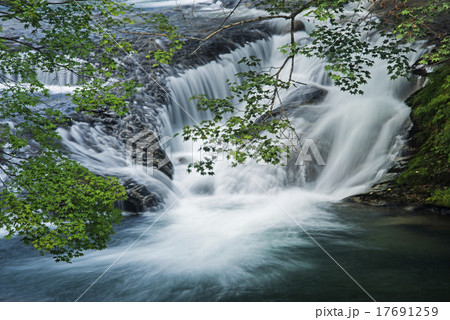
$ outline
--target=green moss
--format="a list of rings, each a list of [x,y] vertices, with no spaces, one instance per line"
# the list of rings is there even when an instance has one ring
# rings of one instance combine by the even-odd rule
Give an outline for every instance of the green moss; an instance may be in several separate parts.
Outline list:
[[[450,178],[450,86],[450,66],[448,64],[429,75],[428,82],[425,87],[416,94],[408,99],[407,103],[412,107],[412,118],[414,125],[412,142],[411,143],[418,151],[415,157],[410,161],[407,169],[397,178],[397,183],[414,189],[435,190],[423,201],[442,206],[450,207],[450,198],[448,189]]]
[[[427,203],[439,206],[446,207],[450,207],[450,188],[445,188],[447,189],[437,189],[433,192],[432,196],[427,199]]]

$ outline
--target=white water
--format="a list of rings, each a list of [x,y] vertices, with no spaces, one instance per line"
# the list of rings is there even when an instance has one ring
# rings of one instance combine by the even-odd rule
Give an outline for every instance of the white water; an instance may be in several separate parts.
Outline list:
[[[402,136],[407,132],[410,109],[401,101],[413,86],[403,79],[391,81],[385,71],[387,63],[380,61],[375,62],[377,67],[372,69],[372,79],[363,87],[365,94],[361,96],[350,95],[331,85],[323,69],[324,65],[319,59],[301,57],[296,59],[293,79],[326,89],[328,93],[324,101],[317,105],[298,108],[293,119],[297,132],[305,138],[313,139],[324,156],[326,164],[322,169],[316,181],[307,186],[309,190],[317,194],[338,199],[365,190],[384,174],[399,151],[402,144]],[[209,96],[223,98],[230,94],[227,88],[226,79],[234,79],[233,75],[242,68],[237,63],[242,57],[255,55],[262,59],[265,66],[279,65],[284,59],[277,48],[288,41],[288,36],[275,36],[269,40],[262,40],[222,56],[219,62],[214,62],[196,69],[186,71],[182,76],[168,79],[172,101],[168,114],[170,127],[166,128],[166,135],[176,132],[185,125],[193,125],[208,116],[204,113],[198,113],[194,102],[187,100],[194,94],[205,93]],[[255,164],[250,164],[240,168],[230,168],[224,163],[220,163],[213,184],[222,189],[226,189],[223,183],[217,181],[233,176],[237,181],[230,190],[239,191],[246,186],[253,176],[265,181],[271,181],[270,186],[284,186],[283,170]],[[178,148],[187,152],[192,152],[192,145],[186,144]],[[308,34],[299,31],[296,36],[300,39],[308,39]],[[422,53],[419,51],[411,57],[412,63]],[[291,93],[286,93],[283,97],[289,99]],[[200,157],[194,153],[194,158]]]
[[[88,252],[86,257],[74,261],[73,266],[55,265],[50,261],[26,257],[12,265],[20,274],[21,279],[28,276],[43,297],[48,286],[67,287],[70,292],[61,299],[75,299],[137,239],[142,236],[84,298],[98,300],[219,300],[241,288],[271,287],[274,280],[286,281],[284,275],[294,270],[320,270],[315,257],[311,257],[311,247],[318,256],[324,255],[299,227],[297,223],[315,236],[325,235],[328,244],[340,241],[339,232],[356,233],[357,229],[336,217],[327,207],[330,202],[337,202],[346,196],[363,191],[378,180],[389,169],[401,146],[409,124],[409,109],[402,101],[413,86],[405,80],[390,81],[383,62],[377,62],[372,70],[373,79],[364,87],[364,96],[351,96],[332,86],[323,69],[323,62],[314,59],[296,58],[294,79],[326,89],[329,93],[321,104],[301,107],[294,115],[293,120],[299,133],[315,141],[326,163],[324,167],[315,167],[318,176],[307,184],[293,182],[285,168],[251,164],[232,169],[225,160],[218,163],[215,177],[206,177],[186,173],[186,164],[181,159],[194,160],[199,157],[191,143],[178,141],[168,143],[175,168],[175,177],[173,181],[155,170],[152,176],[138,168],[127,166],[124,149],[116,138],[106,135],[100,126],[94,127],[77,122],[68,130],[60,129],[63,140],[75,159],[97,173],[130,178],[166,195],[166,209],[158,212],[144,212],[140,218],[125,220],[123,228],[107,250],[100,252]],[[171,101],[165,114],[159,114],[160,120],[164,125],[162,134],[171,136],[185,125],[194,123],[208,116],[197,111],[194,104],[187,99],[194,94],[205,93],[217,97],[224,97],[229,94],[225,79],[234,79],[234,74],[241,70],[237,63],[245,55],[257,55],[265,65],[279,65],[283,59],[277,48],[286,42],[286,36],[279,35],[267,40],[262,40],[220,57],[217,61],[168,79]],[[298,31],[297,38],[308,42],[308,34]],[[410,57],[413,63],[422,52],[418,52]],[[345,242],[346,248],[360,245]],[[47,279],[58,279],[55,285]],[[291,92],[283,96],[289,100]]]
[[[345,197],[365,190],[378,180],[389,168],[400,149],[409,124],[409,109],[402,101],[412,87],[405,79],[391,81],[385,71],[386,63],[378,61],[372,71],[372,80],[364,87],[365,95],[352,96],[331,85],[323,69],[323,61],[301,57],[296,59],[293,79],[326,89],[328,93],[324,101],[317,105],[300,107],[293,120],[299,133],[315,141],[327,164],[323,167],[313,166],[319,175],[312,182],[305,184],[292,183],[285,168],[260,165],[252,162],[237,168],[231,168],[226,161],[219,161],[212,178],[186,173],[187,164],[181,159],[194,160],[200,156],[190,142],[173,141],[165,145],[171,148],[171,158],[175,166],[175,177],[173,182],[157,172],[153,176],[126,165],[123,152],[112,137],[105,136],[100,129],[81,124],[73,126],[69,132],[61,131],[64,140],[75,158],[96,172],[112,175],[132,177],[136,181],[165,194],[167,211],[143,214],[151,220],[147,224],[136,226],[130,230],[133,239],[143,235],[117,264],[125,269],[132,265],[134,272],[143,272],[152,284],[172,276],[206,277],[211,276],[224,283],[252,279],[252,271],[270,264],[274,269],[312,268],[301,256],[282,260],[283,253],[294,247],[308,248],[313,245],[297,224],[311,232],[346,230],[348,226],[335,221],[331,212],[322,209],[322,204],[339,201]],[[281,64],[283,58],[277,49],[288,40],[288,36],[279,35],[267,40],[262,40],[221,56],[219,60],[193,70],[188,70],[180,76],[167,79],[171,101],[166,114],[160,115],[164,127],[163,135],[173,135],[185,125],[193,124],[209,115],[197,111],[194,103],[187,100],[194,94],[203,93],[216,97],[224,97],[229,94],[226,83],[241,67],[236,64],[243,56],[256,55],[268,66]],[[80,261],[80,265],[104,265],[115,260],[129,245],[124,242],[101,253],[91,253]],[[299,31],[295,36],[308,42],[308,34]],[[163,282],[158,290],[166,290],[170,284]],[[411,62],[415,61],[421,53],[411,55]],[[264,277],[276,276],[276,271],[270,271]],[[154,227],[145,229],[159,217]]]

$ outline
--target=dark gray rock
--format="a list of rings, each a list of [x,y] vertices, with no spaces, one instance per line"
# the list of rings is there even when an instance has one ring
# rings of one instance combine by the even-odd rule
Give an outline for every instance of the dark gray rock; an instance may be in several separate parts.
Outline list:
[[[307,104],[316,104],[322,101],[326,97],[327,93],[325,89],[310,85],[303,85],[292,91],[283,99],[283,104],[287,107],[296,107]]]
[[[119,117],[110,111],[104,112],[99,111],[96,115],[92,115],[77,113],[72,114],[71,119],[77,122],[83,122],[91,126],[95,126],[101,129],[105,134],[117,137],[124,150],[127,158],[131,156],[133,163],[156,169],[172,179],[174,174],[174,167],[166,152],[162,149],[160,138],[154,131],[148,128],[155,128],[154,124],[148,122],[148,118],[143,113],[145,112],[139,107],[132,107],[131,112],[125,117]],[[156,192],[145,185],[137,184],[135,181],[127,180],[121,184],[125,187],[128,199],[115,205],[120,209],[134,214],[147,210],[154,210],[159,209],[163,205],[164,199],[160,191]],[[117,177],[122,180],[125,177]]]
[[[166,175],[171,179],[173,179],[174,169],[173,163],[169,158],[167,154],[161,146],[161,141],[157,135],[152,131],[146,129],[142,130],[134,131],[133,128],[128,127],[119,134],[126,147],[127,156],[130,156],[133,162],[144,167],[152,167],[160,171]]]
[[[143,211],[147,209],[153,210],[161,206],[163,202],[163,197],[158,193],[150,191],[146,186],[137,183],[131,180],[128,180],[123,183],[127,193],[128,199],[123,201],[123,205],[122,210],[133,213],[138,213]]]
[[[303,31],[305,30],[305,26],[303,22],[299,20],[295,20],[294,23],[293,31],[295,32],[298,31]],[[291,32],[292,26],[290,21],[288,21],[283,29],[281,33],[283,34]]]
[[[275,109],[258,118],[254,123],[258,124],[271,121],[278,118],[281,114],[285,112],[289,115],[290,112],[304,105],[317,104],[323,100],[327,94],[327,90],[310,85],[300,86],[297,90],[295,90],[283,99],[283,106]]]

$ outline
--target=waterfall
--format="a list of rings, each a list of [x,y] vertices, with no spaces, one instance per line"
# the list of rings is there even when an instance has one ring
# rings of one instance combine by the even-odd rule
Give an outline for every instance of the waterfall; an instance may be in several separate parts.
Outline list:
[[[361,208],[340,203],[343,198],[366,190],[386,173],[401,150],[409,126],[409,108],[402,102],[415,86],[404,79],[390,80],[386,70],[386,62],[377,61],[371,70],[372,78],[363,88],[365,95],[353,96],[334,86],[324,70],[324,62],[314,58],[296,57],[293,78],[309,86],[299,85],[282,94],[283,105],[301,100],[306,102],[295,108],[290,115],[297,132],[305,140],[314,142],[326,165],[311,162],[306,165],[269,166],[251,161],[233,169],[225,159],[218,159],[214,177],[186,172],[188,162],[199,159],[202,155],[197,152],[199,144],[173,137],[183,126],[195,124],[211,116],[208,112],[199,112],[190,97],[199,93],[222,99],[230,94],[226,81],[236,82],[235,73],[248,70],[237,62],[245,56],[257,56],[264,66],[278,66],[284,59],[278,48],[289,40],[289,34],[276,34],[269,38],[247,44],[204,65],[181,72],[169,70],[163,84],[168,96],[159,100],[153,97],[152,83],[148,77],[143,79],[144,86],[135,99],[132,117],[142,118],[143,129],[157,130],[175,169],[173,181],[157,170],[146,172],[141,167],[129,165],[123,142],[108,130],[110,123],[73,121],[71,127],[58,129],[70,156],[97,174],[129,179],[165,195],[166,207],[156,211],[149,210],[123,220],[105,251],[89,251],[70,265],[56,264],[49,258],[36,256],[16,240],[0,241],[1,254],[8,258],[0,260],[0,275],[4,281],[1,299],[20,300],[56,300],[73,301],[85,291],[82,301],[244,301],[256,300],[307,301],[366,300],[367,296],[341,271],[343,267],[379,300],[412,299],[423,301],[423,291],[431,298],[441,299],[448,293],[440,284],[448,271],[448,233],[442,232],[449,221],[433,218],[436,229],[427,224],[418,230],[423,221],[421,216],[394,216],[379,208]],[[308,32],[299,31],[294,35],[300,44],[311,42]],[[172,1],[133,1],[141,5],[166,5]],[[418,50],[409,57],[412,64],[424,51],[419,43],[413,46]],[[285,21],[271,21],[274,31],[284,30]],[[311,93],[326,92],[321,98],[314,101],[305,97]],[[322,251],[323,247],[335,258],[334,262]],[[383,39],[375,35],[370,39],[374,44]],[[74,110],[65,105],[65,112],[70,113]],[[132,121],[119,125],[131,126]]]
[[[295,125],[297,134],[314,141],[327,162],[323,167],[314,166],[318,173],[313,181],[303,187],[311,191],[338,198],[364,191],[379,179],[389,168],[400,151],[409,125],[409,109],[403,102],[405,91],[411,91],[413,85],[404,79],[390,80],[386,70],[386,61],[376,61],[375,67],[371,68],[372,78],[363,88],[365,94],[358,97],[341,91],[332,85],[324,70],[325,62],[314,58],[297,57],[295,63],[293,79],[327,90],[328,94],[322,102],[312,105],[304,105],[298,108],[292,120]],[[280,65],[284,58],[277,48],[289,41],[289,35],[276,35],[268,40],[262,40],[239,49],[231,53],[220,56],[218,60],[196,69],[188,70],[179,76],[168,78],[167,85],[170,90],[171,103],[168,107],[169,128],[165,128],[168,135],[175,133],[183,127],[205,119],[209,115],[204,112],[198,112],[194,101],[189,101],[189,97],[202,93],[211,97],[224,98],[229,95],[227,80],[238,81],[233,75],[243,67],[237,63],[245,56],[256,56],[262,60],[262,65],[267,67]],[[217,175],[234,176],[236,185],[247,183],[251,172],[258,172],[271,181],[278,180],[275,184],[282,186],[286,174],[279,168],[271,168],[253,163],[249,163],[243,168],[227,169],[227,165],[219,165]],[[297,42],[306,43],[310,40],[306,32],[296,32]],[[286,101],[300,89],[293,88],[281,98]],[[410,56],[411,64],[423,53],[417,43],[418,52]],[[184,150],[197,150],[191,146]],[[374,41],[383,41],[379,38]],[[239,177],[243,178],[238,182]]]
[[[127,260],[117,262],[123,272],[142,272],[155,290],[147,295],[153,299],[183,300],[204,292],[196,287],[187,293],[181,292],[169,297],[165,293],[171,286],[168,281],[196,282],[211,278],[222,290],[211,299],[220,299],[245,280],[248,285],[267,283],[282,276],[281,270],[307,270],[314,265],[304,254],[312,244],[292,220],[305,229],[316,234],[335,231],[344,232],[349,226],[336,221],[334,212],[323,208],[328,204],[368,188],[388,170],[402,146],[409,123],[409,108],[402,102],[402,96],[413,87],[404,79],[391,81],[385,71],[386,63],[379,60],[371,70],[373,77],[364,88],[365,95],[353,96],[333,86],[323,70],[324,62],[313,58],[298,57],[295,62],[294,79],[325,90],[329,93],[320,103],[301,106],[293,115],[293,121],[299,134],[316,142],[326,164],[318,167],[315,179],[303,185],[289,183],[286,168],[258,164],[251,162],[233,169],[226,160],[218,161],[214,176],[201,176],[196,173],[186,174],[186,161],[199,159],[198,145],[180,139],[170,144],[171,158],[175,166],[174,188],[177,196],[172,198],[168,212],[162,211],[158,227],[143,235],[137,244],[127,252]],[[191,96],[203,93],[220,99],[229,95],[226,80],[238,81],[233,75],[242,68],[237,62],[245,56],[254,55],[266,66],[277,66],[284,60],[278,48],[288,40],[289,35],[276,35],[271,38],[247,45],[231,53],[222,55],[215,61],[167,79],[168,95],[163,132],[170,137],[185,125],[191,125],[208,117],[207,113],[198,112],[193,102],[188,100]],[[90,264],[113,259],[127,246],[123,245],[112,249],[100,256],[89,256]],[[310,41],[307,32],[296,32],[297,41]],[[282,96],[287,101],[296,96],[298,88]],[[412,63],[420,55],[419,51],[410,57]],[[140,234],[142,226],[136,232]],[[301,167],[300,173],[305,174]]]
[[[39,70],[37,72],[37,80],[41,83],[47,86],[51,87],[56,86],[60,86],[75,85],[78,80],[78,76],[74,73],[70,71],[66,70],[57,71],[53,72],[46,72]],[[16,82],[22,80],[16,75],[8,76],[12,81]]]
[[[175,172],[173,181],[156,169],[149,173],[139,167],[129,165],[123,143],[119,138],[107,133],[105,124],[73,121],[71,128],[59,128],[63,142],[73,158],[97,174],[132,180],[164,196],[169,211],[156,234],[143,236],[139,244],[130,251],[133,257],[152,267],[156,274],[189,272],[222,271],[247,256],[249,265],[256,267],[264,261],[268,251],[288,247],[298,240],[286,238],[279,243],[270,237],[262,235],[290,226],[292,222],[281,211],[290,212],[297,221],[307,228],[330,227],[327,221],[329,213],[319,209],[321,204],[340,200],[347,196],[366,190],[389,169],[401,148],[409,123],[409,109],[402,101],[412,86],[405,78],[391,81],[385,70],[387,62],[377,61],[372,69],[372,79],[363,87],[365,95],[353,96],[333,86],[324,69],[325,62],[314,58],[296,57],[293,75],[295,80],[328,93],[319,102],[300,105],[290,116],[298,134],[314,142],[323,158],[325,165],[309,164],[305,166],[269,166],[251,161],[234,169],[223,156],[217,163],[214,176],[201,176],[197,173],[187,174],[187,163],[199,159],[202,155],[197,152],[199,144],[172,137],[185,126],[195,124],[211,116],[208,112],[198,111],[194,101],[188,100],[192,95],[203,94],[217,98],[230,96],[227,81],[240,82],[234,74],[248,70],[246,66],[238,63],[243,57],[254,56],[261,59],[262,68],[280,65],[284,59],[278,48],[289,41],[290,34],[276,34],[269,38],[247,44],[229,53],[220,55],[212,62],[166,78],[167,105],[157,107],[146,90],[141,90],[136,99],[134,116],[144,117],[143,122],[166,139],[163,145],[174,165]],[[283,103],[304,99],[305,89],[299,85],[282,94]],[[76,81],[70,74],[58,75],[40,74],[41,78],[51,85],[54,78],[62,80],[59,85]],[[311,41],[308,32],[298,31],[295,35],[297,43],[306,44]],[[282,29],[286,21],[270,22],[275,30]],[[414,61],[423,53],[419,50],[409,58]],[[143,216],[153,217],[154,213],[144,211]],[[380,37],[373,37],[372,42],[383,41]],[[114,254],[118,247],[105,254]],[[245,248],[239,245],[247,241]],[[286,263],[279,261],[281,267]]]
[[[175,166],[175,179],[173,184],[169,181],[159,181],[157,174],[147,177],[138,169],[126,167],[126,156],[116,138],[105,135],[100,127],[90,129],[88,124],[75,123],[69,131],[61,129],[61,134],[73,157],[98,174],[125,176],[131,176],[144,184],[151,182],[152,188],[160,189],[160,184],[165,185],[164,191],[172,196],[178,194],[194,180],[199,179],[198,186],[193,187],[193,192],[216,195],[220,192],[230,193],[243,192],[262,192],[259,186],[249,183],[255,176],[261,179],[263,187],[272,190],[281,190],[287,187],[300,187],[299,192],[311,192],[327,199],[338,200],[350,195],[366,190],[386,173],[401,150],[409,124],[409,108],[402,102],[414,85],[404,79],[390,80],[386,70],[386,61],[376,61],[375,66],[371,68],[372,78],[363,88],[365,94],[358,96],[351,95],[334,86],[324,70],[325,62],[316,58],[296,57],[292,79],[327,92],[326,96],[320,102],[303,105],[295,109],[291,117],[297,133],[304,139],[313,141],[326,165],[300,163],[283,167],[274,167],[250,162],[240,168],[231,168],[225,158],[218,162],[215,177],[200,177],[196,174],[186,175],[186,162],[198,160],[202,155],[197,152],[200,143],[182,142],[180,137],[172,139],[185,125],[193,125],[212,116],[209,112],[199,111],[191,97],[197,94],[205,94],[210,97],[224,98],[230,95],[227,81],[237,82],[236,73],[248,70],[246,65],[237,63],[244,57],[254,56],[260,59],[263,68],[279,66],[285,58],[278,48],[289,41],[290,34],[276,34],[269,38],[250,43],[229,53],[218,56],[214,61],[167,78],[165,85],[168,89],[166,100],[169,104],[161,111],[153,112],[146,106],[142,107],[142,113],[147,115],[149,123],[158,123],[159,133],[164,139],[164,146]],[[283,104],[302,99],[303,91],[301,84],[282,94]],[[312,41],[306,31],[297,31],[295,35],[297,43],[306,44]],[[270,21],[273,30],[280,30],[286,25],[286,21]],[[409,57],[412,64],[423,52],[421,44],[416,44],[417,52]],[[384,41],[380,36],[371,36],[373,44]],[[308,31],[313,27],[306,21]],[[138,101],[149,99],[148,94]],[[284,78],[288,76],[288,70],[284,70]]]
[[[166,81],[170,91],[169,99],[172,102],[168,108],[170,126],[167,130],[169,134],[177,131],[187,125],[191,125],[210,117],[210,113],[198,111],[195,100],[189,100],[194,94],[205,94],[209,97],[223,98],[232,95],[228,88],[227,80],[238,81],[235,76],[236,73],[247,71],[248,67],[244,64],[237,63],[245,56],[256,56],[261,57],[265,60],[269,59],[272,53],[273,47],[269,40],[260,40],[237,49],[230,53],[219,56],[217,60],[195,69],[185,71],[181,76],[171,77]]]

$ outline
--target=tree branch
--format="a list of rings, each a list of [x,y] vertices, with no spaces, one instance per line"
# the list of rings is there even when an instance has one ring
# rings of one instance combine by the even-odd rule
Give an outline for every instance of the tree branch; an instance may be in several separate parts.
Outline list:
[[[233,9],[224,20],[220,26],[219,25],[219,29],[223,27],[228,19],[229,19],[238,7],[239,7],[243,0],[239,0],[239,2],[237,3]]]
[[[300,8],[288,15],[284,15],[280,14],[281,15],[261,16],[256,18],[244,20],[236,22],[223,26],[223,24],[216,30],[200,40],[200,44],[190,55],[194,55],[201,47],[204,43],[216,35],[225,30],[233,27],[250,23],[269,20],[276,19],[295,19],[296,16],[311,6],[313,1],[311,1],[300,7]],[[228,17],[223,21],[226,22],[231,15],[237,7],[237,5]],[[240,1],[238,4],[239,5]]]
[[[10,41],[16,43],[26,46],[32,49],[37,51],[42,52],[42,49],[46,48],[44,46],[40,47],[36,47],[29,43],[18,40],[16,39],[18,38],[4,37],[0,36],[0,39],[7,40],[5,41]]]

